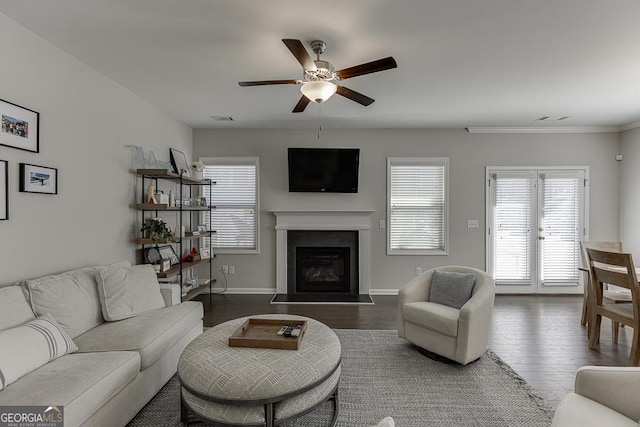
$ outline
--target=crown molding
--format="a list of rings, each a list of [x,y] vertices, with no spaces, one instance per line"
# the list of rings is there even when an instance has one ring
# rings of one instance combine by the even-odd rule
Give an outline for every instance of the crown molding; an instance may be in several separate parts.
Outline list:
[[[475,134],[540,134],[563,133],[596,133],[619,132],[622,130],[628,130],[615,126],[596,126],[592,127],[469,127],[465,128],[468,133]],[[640,127],[640,121],[636,123]]]
[[[620,131],[625,131],[633,129],[640,127],[640,120],[624,125],[623,124],[620,128]]]

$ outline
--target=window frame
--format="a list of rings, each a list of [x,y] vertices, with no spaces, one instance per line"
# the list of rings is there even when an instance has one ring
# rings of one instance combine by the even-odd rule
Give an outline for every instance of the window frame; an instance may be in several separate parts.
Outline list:
[[[386,235],[387,244],[386,255],[415,255],[444,256],[449,255],[449,157],[387,157],[387,193],[386,208],[387,212],[386,219],[386,226],[387,230]],[[443,187],[444,195],[443,234],[444,232],[443,245],[443,249],[417,249],[413,248],[405,249],[393,249],[391,246],[391,233],[392,229],[391,216],[391,170],[394,165],[441,166],[444,168],[444,183]]]
[[[234,165],[255,165],[255,191],[256,195],[255,204],[255,247],[252,249],[228,248],[220,248],[212,244],[212,248],[216,254],[260,254],[260,176],[259,157],[254,157],[249,156],[245,157],[201,157],[198,159],[205,164],[205,168],[209,166]],[[210,200],[213,207],[214,212],[216,208],[216,200]]]

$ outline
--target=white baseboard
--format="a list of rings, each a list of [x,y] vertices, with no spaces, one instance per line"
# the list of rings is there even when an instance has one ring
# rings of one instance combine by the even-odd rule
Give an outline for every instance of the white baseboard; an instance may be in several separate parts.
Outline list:
[[[223,293],[228,294],[267,294],[272,295],[276,293],[276,288],[227,288],[227,290]],[[214,292],[219,289],[214,288]]]

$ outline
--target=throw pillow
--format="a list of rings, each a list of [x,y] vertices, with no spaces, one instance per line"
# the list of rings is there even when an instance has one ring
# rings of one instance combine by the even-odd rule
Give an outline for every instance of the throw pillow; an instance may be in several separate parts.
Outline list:
[[[104,322],[97,287],[97,275],[99,266],[93,266],[68,271],[60,274],[46,276],[26,281],[26,285],[28,289],[32,308],[36,315],[42,315],[49,312],[72,339],[99,325]],[[110,268],[130,267],[132,265],[127,261],[104,266]]]
[[[475,282],[475,276],[472,274],[468,274],[453,272],[441,272],[436,270],[433,274],[430,291],[429,301],[445,305],[459,309],[470,299]]]
[[[33,312],[26,299],[22,289],[20,286],[8,286],[0,288],[0,330],[9,329],[23,324],[30,320],[32,320],[36,317]]]
[[[98,290],[103,316],[106,321],[114,321],[129,318],[151,310],[166,307],[162,296],[154,267],[148,264],[144,264],[131,267],[113,268],[100,268],[98,272]]]
[[[46,314],[20,326],[0,332],[0,390],[12,383],[21,377],[55,359],[64,355],[79,350],[76,345],[50,314]]]

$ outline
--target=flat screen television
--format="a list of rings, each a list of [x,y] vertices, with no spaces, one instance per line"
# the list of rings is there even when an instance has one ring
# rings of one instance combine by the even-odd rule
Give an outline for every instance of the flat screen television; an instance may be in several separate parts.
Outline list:
[[[359,150],[355,148],[288,148],[288,166],[289,192],[316,192],[339,193],[357,193],[358,189]]]

